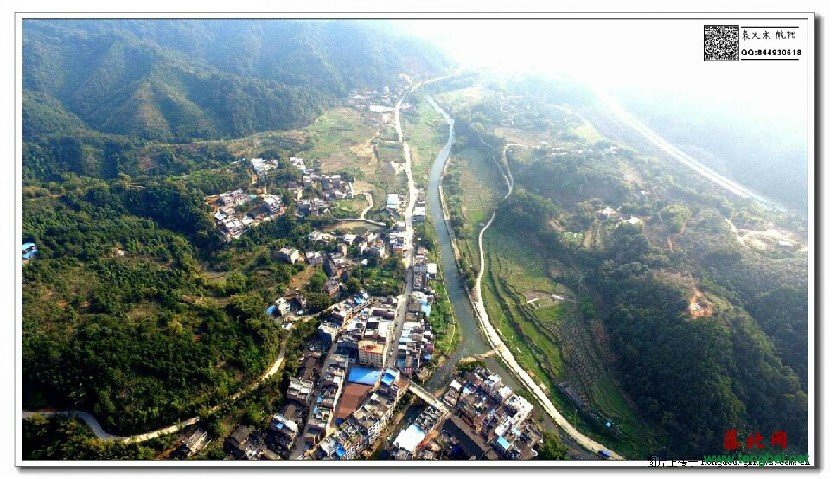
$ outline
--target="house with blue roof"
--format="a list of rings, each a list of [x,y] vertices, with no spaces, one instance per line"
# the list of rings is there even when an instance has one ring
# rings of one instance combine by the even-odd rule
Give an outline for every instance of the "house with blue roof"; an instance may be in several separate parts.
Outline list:
[[[30,260],[33,256],[37,254],[37,248],[35,244],[31,242],[27,242],[22,245],[22,260]]]
[[[510,449],[511,444],[510,443],[506,438],[502,436],[498,436],[495,442],[495,444],[501,451],[506,452]]]

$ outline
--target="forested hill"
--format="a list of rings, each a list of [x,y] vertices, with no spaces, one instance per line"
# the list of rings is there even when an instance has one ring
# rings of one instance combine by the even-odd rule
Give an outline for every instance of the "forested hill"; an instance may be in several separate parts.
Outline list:
[[[111,20],[25,20],[23,42],[24,138],[29,140],[81,131],[126,135],[142,140],[185,141],[245,136],[258,131],[290,128],[309,122],[325,107],[344,97],[351,88],[389,86],[402,71],[421,77],[445,70],[450,64],[444,56],[378,22],[279,20]]]

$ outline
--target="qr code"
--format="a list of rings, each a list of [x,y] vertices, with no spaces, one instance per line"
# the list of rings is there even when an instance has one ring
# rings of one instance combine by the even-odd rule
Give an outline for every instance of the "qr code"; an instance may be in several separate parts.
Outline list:
[[[739,25],[704,25],[704,61],[735,61],[739,60]]]

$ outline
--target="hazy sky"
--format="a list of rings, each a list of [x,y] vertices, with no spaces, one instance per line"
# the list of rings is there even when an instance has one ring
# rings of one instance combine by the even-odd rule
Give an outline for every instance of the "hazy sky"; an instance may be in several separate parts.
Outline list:
[[[797,122],[803,131],[808,112],[807,61],[703,61],[703,24],[719,23],[748,25],[752,21],[670,20],[501,20],[412,20],[404,23],[411,31],[442,44],[465,66],[493,68],[514,71],[567,72],[584,81],[610,88],[633,85],[646,89],[689,96],[773,119],[779,123]],[[799,33],[798,45],[806,45],[806,30],[803,26]]]

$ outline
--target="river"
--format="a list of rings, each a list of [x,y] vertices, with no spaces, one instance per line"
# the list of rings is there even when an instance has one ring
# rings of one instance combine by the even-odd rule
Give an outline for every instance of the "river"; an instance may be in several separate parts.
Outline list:
[[[454,353],[434,372],[424,386],[431,392],[445,389],[449,383],[453,369],[460,359],[490,351],[490,346],[482,335],[466,291],[460,277],[453,251],[449,225],[445,220],[440,197],[439,187],[445,165],[450,156],[454,137],[453,120],[431,97],[427,97],[431,104],[447,120],[449,132],[448,140],[439,153],[431,168],[427,193],[427,206],[436,234],[440,251],[440,261],[449,300],[452,304],[457,322],[461,330],[461,341]],[[514,388],[519,386],[512,375],[492,356],[483,361],[491,371],[501,376],[504,382]]]
[[[591,459],[592,452],[607,448],[576,430],[556,409],[547,395],[517,362],[490,322],[482,301],[478,300],[476,305],[471,304],[470,297],[461,281],[453,250],[449,224],[444,216],[439,187],[445,165],[449,158],[454,140],[454,121],[431,97],[427,97],[431,105],[442,115],[449,125],[449,138],[431,167],[427,195],[427,205],[440,248],[440,258],[446,289],[462,333],[462,339],[457,349],[433,374],[425,384],[425,388],[433,393],[446,387],[455,366],[461,358],[490,351],[495,347],[504,364],[491,356],[484,360],[489,370],[501,376],[504,383],[516,390],[525,389],[535,397],[544,412],[541,416],[543,427],[548,430],[554,427],[553,423],[567,434],[560,435],[569,449],[568,459]],[[507,186],[506,198],[512,191],[512,176],[509,171],[502,170]],[[479,249],[483,250],[482,236],[495,217],[495,212],[479,235]],[[485,329],[489,335],[489,340],[474,313],[473,307],[478,308]],[[476,282],[477,297],[481,298],[481,273]],[[610,451],[613,459],[623,459],[617,453]],[[483,253],[480,252],[482,271],[484,266]],[[509,369],[502,364],[509,365]]]

